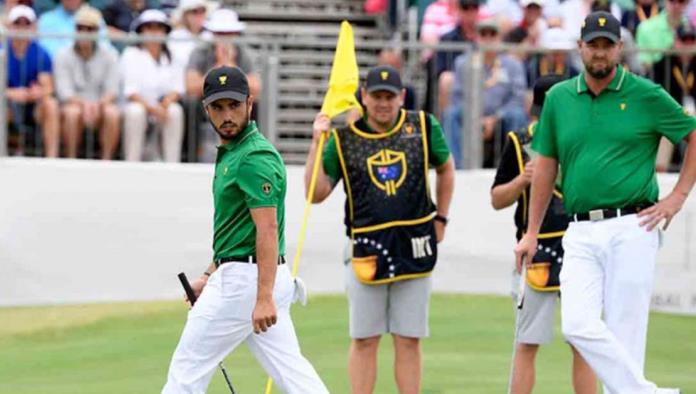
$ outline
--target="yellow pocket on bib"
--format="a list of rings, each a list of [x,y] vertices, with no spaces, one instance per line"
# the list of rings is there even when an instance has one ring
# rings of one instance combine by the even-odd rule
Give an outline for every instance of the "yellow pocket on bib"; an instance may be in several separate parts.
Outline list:
[[[534,263],[527,267],[527,281],[530,286],[531,287],[538,290],[542,290],[546,288],[549,280],[551,263]]]
[[[353,269],[359,281],[365,283],[369,283],[374,281],[375,276],[377,269],[377,255],[361,257],[353,257],[351,261]]]

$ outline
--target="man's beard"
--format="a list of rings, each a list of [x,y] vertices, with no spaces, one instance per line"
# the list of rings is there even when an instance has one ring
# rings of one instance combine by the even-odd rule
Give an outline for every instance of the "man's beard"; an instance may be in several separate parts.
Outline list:
[[[225,140],[229,140],[240,134],[244,130],[245,130],[249,122],[248,117],[244,122],[238,125],[232,122],[227,121],[222,123],[219,128],[211,122],[214,129],[221,139]],[[229,125],[233,127],[228,131],[221,131],[222,127]]]
[[[595,69],[589,64],[585,64],[585,69],[588,74],[595,79],[604,79],[610,75],[616,66],[616,64],[610,64],[606,67],[599,69]]]

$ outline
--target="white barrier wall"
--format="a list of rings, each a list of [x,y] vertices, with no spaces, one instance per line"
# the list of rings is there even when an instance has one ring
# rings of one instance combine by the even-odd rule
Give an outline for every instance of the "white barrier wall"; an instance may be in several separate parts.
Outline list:
[[[0,306],[111,301],[166,299],[182,297],[176,274],[183,270],[191,277],[201,274],[211,259],[212,211],[211,185],[212,165],[107,162],[8,158],[0,160],[0,186]],[[435,291],[509,294],[514,241],[512,209],[496,212],[490,207],[489,193],[493,171],[472,171],[457,173],[455,196],[446,237],[440,248],[440,260],[433,278]],[[658,265],[654,306],[662,310],[696,313],[696,199],[692,197],[669,229]],[[300,274],[313,292],[343,292],[343,267],[341,262],[344,242],[342,190],[337,190],[328,202],[312,207]],[[288,193],[286,213],[287,257],[293,258],[303,211],[303,167],[289,167],[288,172]],[[668,175],[660,178],[663,190],[670,190],[677,177]]]

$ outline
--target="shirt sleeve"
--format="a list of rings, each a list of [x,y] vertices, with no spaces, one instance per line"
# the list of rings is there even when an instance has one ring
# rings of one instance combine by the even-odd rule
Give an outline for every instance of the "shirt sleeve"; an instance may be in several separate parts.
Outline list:
[[[322,158],[322,164],[324,171],[334,185],[342,178],[342,172],[341,172],[336,142],[334,133],[330,133],[329,138],[328,138],[324,147]]]
[[[248,154],[243,158],[239,167],[239,173],[238,184],[244,195],[247,208],[277,207],[282,201],[286,184],[284,169],[282,163],[276,154],[270,151],[255,151]]]
[[[55,81],[56,94],[60,101],[64,101],[69,99],[75,95],[75,90],[70,77],[69,62],[66,50],[72,50],[71,48],[67,48],[59,52],[55,59],[54,79]]]
[[[428,131],[429,135],[429,161],[432,166],[438,167],[446,163],[449,158],[450,153],[444,134],[442,127],[435,116],[429,113],[428,118],[430,127]]]
[[[536,128],[535,129],[534,137],[532,140],[532,149],[543,156],[557,159],[558,155],[555,131],[556,133],[555,116],[555,102],[553,92],[553,90],[547,94],[540,118]]]
[[[677,144],[682,140],[691,132],[696,129],[696,118],[686,113],[684,109],[662,88],[656,85],[655,90],[655,97],[652,107],[657,120],[657,131],[663,136],[670,140],[673,144]]]
[[[52,62],[51,57],[47,51],[39,45],[38,51],[39,55],[38,62],[38,71],[45,73],[52,73],[53,69],[53,65]]]
[[[520,172],[516,149],[514,144],[508,132],[506,138],[506,142],[499,165],[497,169],[493,184],[491,188],[508,183],[518,176]]]

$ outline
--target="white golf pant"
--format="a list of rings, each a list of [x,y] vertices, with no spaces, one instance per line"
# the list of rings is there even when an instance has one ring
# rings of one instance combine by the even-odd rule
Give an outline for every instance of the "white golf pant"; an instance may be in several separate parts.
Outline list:
[[[312,366],[301,352],[289,311],[295,290],[295,284],[286,265],[278,266],[273,294],[278,314],[277,324],[264,333],[254,334],[251,319],[256,300],[257,286],[257,265],[245,263],[226,263],[213,273],[195,305],[189,313],[188,319],[170,365],[167,382],[161,393],[170,394],[204,394],[219,363],[242,342],[246,342],[254,356],[273,380],[280,391],[291,394],[328,394],[328,391]],[[234,365],[227,365],[228,370],[234,383]]]
[[[563,238],[565,254],[560,278],[561,292],[562,331],[566,338],[581,354],[602,381],[607,394],[655,394],[656,385],[646,380],[643,372],[649,311],[653,282],[656,257],[660,242],[658,230],[648,231],[639,225],[639,219],[635,214],[622,217],[594,222],[589,221],[571,222]]]

